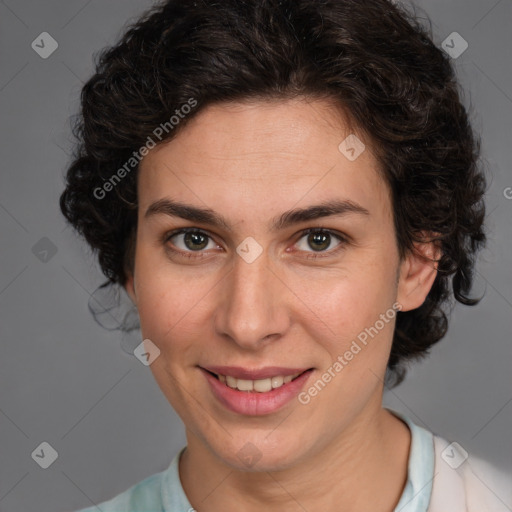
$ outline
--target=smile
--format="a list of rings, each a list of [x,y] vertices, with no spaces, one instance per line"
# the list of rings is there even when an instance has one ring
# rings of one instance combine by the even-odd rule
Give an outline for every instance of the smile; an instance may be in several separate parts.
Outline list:
[[[279,410],[296,398],[304,387],[315,369],[311,368],[297,371],[297,369],[285,369],[280,369],[285,375],[273,368],[268,368],[261,371],[235,371],[239,376],[248,377],[250,373],[268,374],[264,378],[252,379],[233,376],[227,369],[223,372],[215,372],[199,367],[208,382],[211,392],[216,401],[229,411],[239,414],[251,416],[270,414]]]
[[[231,388],[249,392],[253,391],[256,392],[267,392],[279,388],[285,384],[290,382],[299,376],[302,372],[299,372],[293,375],[288,375],[284,376],[280,375],[269,378],[256,380],[238,379],[230,375],[214,374],[219,380]]]

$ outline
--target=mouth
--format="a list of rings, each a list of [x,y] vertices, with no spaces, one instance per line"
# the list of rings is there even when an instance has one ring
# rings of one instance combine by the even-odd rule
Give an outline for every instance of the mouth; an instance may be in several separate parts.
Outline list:
[[[276,367],[269,367],[258,370],[250,370],[239,367],[224,367],[209,367],[209,369],[198,367],[204,375],[212,393],[218,402],[230,411],[240,415],[253,416],[258,416],[276,413],[288,404],[292,404],[294,400],[307,383],[315,368],[304,369]],[[246,378],[251,375],[252,379]]]
[[[227,375],[220,373],[215,373],[202,367],[202,369],[224,384],[228,387],[235,390],[247,392],[264,393],[271,392],[297,379],[307,372],[313,370],[312,368],[286,375],[274,375],[274,376],[261,379],[245,379],[237,378],[231,375]]]

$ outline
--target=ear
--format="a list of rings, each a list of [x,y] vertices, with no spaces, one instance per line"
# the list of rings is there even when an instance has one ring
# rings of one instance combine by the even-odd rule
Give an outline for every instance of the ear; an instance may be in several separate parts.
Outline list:
[[[441,256],[441,250],[438,243],[434,241],[414,242],[414,249],[407,254],[400,266],[397,293],[397,300],[402,306],[401,311],[407,311],[415,309],[421,306],[424,302],[432,286],[437,275],[438,262]]]
[[[137,302],[135,290],[135,281],[134,276],[132,273],[128,273],[126,281],[124,285],[124,288],[134,304],[136,306]]]

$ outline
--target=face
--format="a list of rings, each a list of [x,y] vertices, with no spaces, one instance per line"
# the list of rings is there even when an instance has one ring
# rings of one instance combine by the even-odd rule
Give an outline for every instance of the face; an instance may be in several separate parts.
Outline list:
[[[150,367],[163,393],[184,422],[188,432],[221,461],[234,468],[247,469],[243,454],[257,453],[259,468],[270,470],[288,467],[323,451],[381,408],[382,383],[391,346],[396,309],[408,310],[421,304],[432,281],[414,258],[400,261],[395,237],[390,194],[367,139],[348,128],[338,111],[325,101],[297,99],[278,103],[265,102],[211,105],[196,116],[173,140],[155,147],[141,162],[138,179],[139,210],[134,273],[125,286],[139,310],[143,339],[149,339],[161,351]],[[356,159],[339,144],[352,133],[367,146]],[[208,372],[229,376],[226,383]],[[231,389],[227,383],[242,389],[254,388],[251,392]],[[284,376],[302,374],[290,382]]]

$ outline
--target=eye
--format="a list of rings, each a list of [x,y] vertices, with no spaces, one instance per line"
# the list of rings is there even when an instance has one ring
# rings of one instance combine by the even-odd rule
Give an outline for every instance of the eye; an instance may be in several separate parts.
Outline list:
[[[299,250],[309,252],[309,248],[313,249],[313,253],[328,253],[324,255],[329,256],[333,254],[337,254],[344,247],[347,242],[347,239],[341,235],[330,230],[322,228],[311,228],[302,232],[302,235],[296,245]],[[308,258],[325,257],[323,255],[311,254],[306,257]],[[337,241],[338,242],[333,249],[332,244]],[[327,250],[330,246],[332,250]]]
[[[180,256],[188,258],[201,258],[207,256],[204,250],[220,248],[210,235],[203,231],[196,228],[183,228],[164,235],[164,243],[170,251]],[[322,228],[311,228],[302,231],[300,240],[295,244],[299,251],[308,252],[307,258],[327,257],[336,254],[345,247],[348,242],[347,238],[338,233],[328,229]],[[332,248],[334,241],[338,243]]]
[[[187,257],[196,257],[195,255],[189,253],[201,253],[206,249],[218,248],[218,246],[208,234],[195,228],[184,228],[177,231],[172,232],[165,235],[165,243],[171,242],[178,250],[168,247],[171,251],[182,254]],[[198,254],[200,258],[203,254]]]

